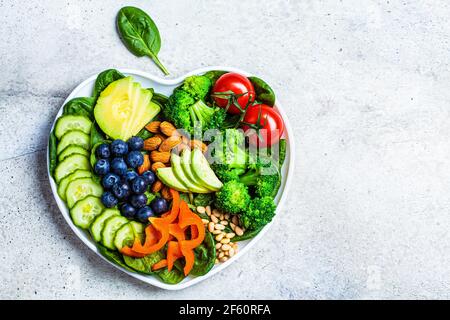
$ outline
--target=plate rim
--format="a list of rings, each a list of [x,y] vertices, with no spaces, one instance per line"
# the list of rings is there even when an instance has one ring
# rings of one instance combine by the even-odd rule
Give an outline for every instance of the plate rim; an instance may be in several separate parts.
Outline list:
[[[283,118],[288,139],[287,140],[288,144],[289,156],[287,160],[288,167],[282,193],[278,202],[274,219],[261,230],[254,238],[250,239],[243,249],[225,263],[217,265],[206,274],[192,278],[177,284],[168,284],[164,283],[156,277],[151,275],[144,275],[137,273],[131,272],[116,264],[110,261],[100,253],[93,241],[88,239],[86,233],[76,226],[71,219],[69,211],[63,201],[57,193],[56,184],[51,175],[49,169],[49,138],[47,140],[46,156],[47,160],[47,174],[54,199],[62,215],[72,230],[82,242],[98,255],[102,259],[128,275],[133,277],[146,283],[167,290],[181,290],[196,284],[222,271],[232,264],[254,246],[267,232],[278,217],[285,202],[290,189],[294,170],[295,158],[295,141],[292,128],[277,96],[276,101],[277,110]],[[136,75],[145,78],[163,85],[172,86],[180,83],[187,77],[192,75],[199,74],[214,70],[221,70],[229,72],[237,72],[247,76],[252,76],[252,73],[234,67],[220,66],[207,66],[190,71],[178,77],[170,79],[165,79],[143,71],[127,68],[117,68],[115,69],[126,75]],[[76,97],[78,91],[89,83],[95,81],[99,73],[90,76],[75,87],[61,105],[53,120],[48,136],[49,137],[54,128],[57,119],[62,113],[63,106],[70,100]]]

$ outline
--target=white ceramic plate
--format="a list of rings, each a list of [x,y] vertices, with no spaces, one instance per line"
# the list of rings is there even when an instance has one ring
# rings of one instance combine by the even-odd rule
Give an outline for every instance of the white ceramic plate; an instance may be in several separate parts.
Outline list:
[[[273,221],[264,228],[257,236],[250,240],[239,242],[239,252],[226,262],[216,265],[210,272],[203,276],[197,277],[188,277],[178,284],[173,285],[164,283],[154,276],[149,276],[131,272],[109,261],[100,254],[93,240],[87,232],[75,226],[72,221],[67,206],[57,193],[57,187],[48,170],[49,159],[47,146],[47,169],[51,187],[54,197],[59,208],[65,219],[75,233],[89,248],[95,252],[106,261],[127,274],[149,284],[168,290],[177,290],[185,288],[200,282],[223,270],[228,266],[233,263],[248,251],[268,230]],[[123,74],[132,76],[134,80],[140,82],[143,87],[152,87],[157,92],[169,96],[176,87],[188,76],[195,74],[202,74],[211,70],[220,70],[238,72],[247,76],[251,75],[250,73],[234,68],[219,66],[214,66],[195,70],[175,79],[162,79],[144,72],[128,69],[119,69]],[[278,194],[275,200],[277,204],[277,212],[276,217],[280,214],[282,206],[285,200],[292,177],[294,161],[294,150],[292,130],[287,117],[283,111],[278,99],[276,103],[278,110],[284,119],[285,127],[285,136],[287,140],[287,146],[286,159],[282,169],[282,183]],[[84,81],[74,89],[64,102],[62,106],[75,97],[86,97],[91,96],[93,88],[97,75],[93,75]],[[61,107],[56,117],[52,126],[52,130],[57,118],[62,115],[63,108]]]

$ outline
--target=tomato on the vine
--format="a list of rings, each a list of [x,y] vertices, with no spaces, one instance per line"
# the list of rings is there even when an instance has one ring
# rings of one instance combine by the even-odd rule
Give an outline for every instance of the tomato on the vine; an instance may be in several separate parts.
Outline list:
[[[230,101],[231,104],[228,109],[228,113],[235,114],[240,114],[246,108],[254,102],[256,95],[253,85],[248,78],[238,73],[231,72],[223,75],[217,80],[213,88],[213,93],[215,102],[219,107],[226,108]],[[239,107],[236,106],[237,103]]]
[[[249,141],[252,145],[256,145],[260,147],[268,147],[278,142],[284,131],[284,123],[282,118],[278,112],[273,109],[273,108],[263,104],[256,104],[248,108],[242,123],[242,128],[245,133],[249,135]],[[253,129],[252,133],[248,131]]]

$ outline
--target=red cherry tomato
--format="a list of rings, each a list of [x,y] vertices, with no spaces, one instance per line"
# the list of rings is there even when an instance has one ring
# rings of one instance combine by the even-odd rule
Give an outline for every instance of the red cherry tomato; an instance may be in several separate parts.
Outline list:
[[[213,93],[215,94],[228,92],[230,91],[237,95],[243,95],[237,98],[237,102],[242,110],[247,106],[251,104],[255,99],[256,94],[253,85],[248,78],[240,74],[231,72],[223,75],[217,80],[213,88]],[[218,106],[224,108],[228,105],[228,101],[227,97],[222,98],[217,96],[213,98]],[[235,114],[240,114],[241,112],[235,105],[231,105],[228,110],[228,113]]]
[[[282,118],[279,113],[274,110],[273,108],[263,104],[258,104],[249,107],[243,120],[242,128],[249,137],[249,141],[252,145],[256,145],[260,147],[268,147],[278,142],[284,131],[284,123]],[[254,127],[258,122],[259,117],[259,134],[258,136],[257,131]],[[253,130],[250,133],[249,130]]]

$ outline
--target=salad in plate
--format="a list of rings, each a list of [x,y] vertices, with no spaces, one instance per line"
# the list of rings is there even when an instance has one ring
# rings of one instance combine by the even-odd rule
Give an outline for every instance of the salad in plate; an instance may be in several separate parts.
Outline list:
[[[283,119],[275,109],[275,94],[266,82],[256,77],[247,77],[238,73],[217,70],[187,77],[168,97],[143,86],[132,78],[110,68],[98,74],[91,97],[76,97],[64,105],[62,114],[57,120],[49,139],[49,170],[57,186],[57,193],[67,206],[74,224],[88,233],[95,242],[101,254],[114,263],[130,271],[155,276],[165,283],[176,284],[188,276],[203,276],[217,264],[224,263],[239,251],[239,241],[253,238],[273,219],[276,209],[275,198],[281,183],[281,173],[286,151]]]

